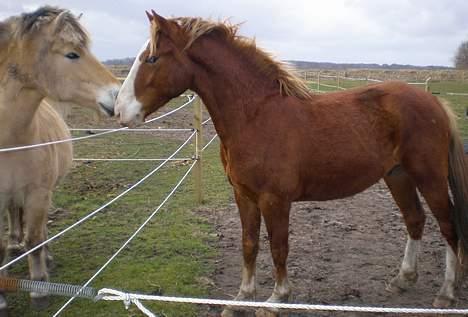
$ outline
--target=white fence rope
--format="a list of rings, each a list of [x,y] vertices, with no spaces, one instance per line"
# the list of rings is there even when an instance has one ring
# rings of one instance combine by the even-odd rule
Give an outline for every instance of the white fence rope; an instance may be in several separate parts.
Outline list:
[[[106,131],[125,132],[187,132],[195,130],[192,128],[181,129],[161,128],[129,128],[115,131],[115,129],[107,128],[71,128],[68,130],[73,131],[78,131],[76,132],[87,131],[91,131],[89,132],[98,131]]]
[[[33,252],[47,244],[55,240],[74,228],[91,218],[95,215],[127,194],[138,186],[154,174],[166,164],[181,151],[190,140],[195,136],[197,132],[195,130],[182,145],[166,159],[160,164],[136,183],[115,197],[111,200],[68,227],[29,250],[12,260],[5,264],[0,267],[0,271],[4,270]]]
[[[365,78],[359,78],[353,77],[337,76],[341,79],[353,81],[366,81],[369,79]]]
[[[326,311],[376,313],[418,314],[438,314],[442,315],[453,314],[468,314],[468,309],[444,309],[422,308],[405,308],[383,307],[370,307],[348,306],[331,305],[295,304],[282,303],[260,302],[226,300],[208,299],[182,297],[162,296],[127,293],[112,289],[102,288],[98,293],[97,300],[116,301],[123,301],[127,309],[132,302],[144,313],[150,317],[156,316],[142,305],[140,300],[174,303],[199,304],[206,305],[224,306],[239,307],[280,309],[302,311]]]
[[[311,80],[313,81],[308,81],[310,84],[317,85],[317,89],[311,89],[312,91],[320,93],[327,92],[327,91],[320,90],[320,86],[331,88],[335,88],[341,90],[345,90],[350,89],[341,86],[342,82],[340,82],[340,79],[346,81],[366,81],[367,83],[372,82],[379,83],[384,81],[381,80],[369,78],[348,77],[337,74],[338,75],[328,75],[322,74],[318,71],[317,76],[312,76],[317,78],[317,81]],[[425,86],[425,90],[429,92],[429,83],[432,77],[428,77],[424,82],[406,82],[407,84],[412,85],[416,85]],[[322,83],[319,78],[326,78],[327,82],[329,82],[331,78],[334,82],[336,80],[337,84],[335,85]],[[306,71],[305,77],[308,77]]]
[[[468,93],[460,93],[450,92],[445,93],[448,95],[455,96],[468,96]]]
[[[204,125],[211,121],[213,119],[211,117],[202,122],[202,125]]]
[[[336,79],[337,77],[337,75],[332,75],[320,74],[320,77],[323,78],[332,78]]]
[[[63,305],[53,316],[54,317],[58,316],[77,296],[80,292],[84,289],[105,269],[120,253],[143,229],[152,219],[166,203],[175,193],[176,191],[188,176],[194,167],[197,162],[194,161],[183,176],[179,181],[160,204],[151,214],[144,222],[124,243],[105,263],[101,268],[97,270],[95,274],[82,286],[80,290]]]
[[[129,129],[126,127],[122,127],[124,128],[113,129],[99,133],[85,136],[72,138],[52,141],[36,144],[6,148],[0,149],[0,153],[16,151],[31,149],[49,145],[65,143],[83,140],[93,138],[120,131]],[[170,115],[175,112],[185,107],[191,103],[197,96],[188,96],[187,98],[189,99],[186,103],[180,106],[175,109],[164,114],[146,121],[142,124],[147,124],[153,122]]]
[[[78,161],[91,162],[95,161],[100,162],[124,162],[139,161],[148,162],[161,161],[165,161],[168,159],[160,158],[108,158],[74,158],[73,161]],[[194,160],[194,158],[173,158],[168,160],[169,161],[187,161]]]
[[[218,136],[216,133],[210,140],[202,149],[203,152]]]

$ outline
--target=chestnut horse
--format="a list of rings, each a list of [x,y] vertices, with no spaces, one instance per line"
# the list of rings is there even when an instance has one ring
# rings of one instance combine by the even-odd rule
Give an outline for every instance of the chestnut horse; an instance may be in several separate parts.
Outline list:
[[[43,7],[34,12],[12,17],[0,23],[0,149],[70,138],[69,130],[59,114],[44,99],[45,97],[57,102],[72,103],[97,109],[107,114],[112,114],[115,100],[119,87],[118,81],[88,50],[89,37],[78,21],[69,11],[50,7]],[[47,235],[47,217],[53,190],[57,184],[66,174],[72,163],[72,146],[69,142],[25,150],[0,153],[0,263],[5,260],[5,245],[3,244],[4,214],[8,208],[10,216],[10,247],[17,248],[22,239],[24,225],[24,237],[25,247],[29,249],[43,242]],[[29,265],[31,280],[48,280],[45,247],[29,255]],[[32,304],[40,307],[46,303],[45,293],[31,293]],[[0,312],[5,315],[6,303],[4,298],[0,295]]]
[[[434,302],[437,307],[450,306],[455,299],[456,273],[459,268],[458,249],[468,250],[468,178],[463,149],[452,112],[430,94],[401,82],[387,82],[341,92],[319,95],[312,95],[306,85],[281,64],[255,46],[254,42],[237,35],[237,26],[207,21],[197,18],[182,18],[166,19],[153,12],[149,14],[151,35],[150,41],[144,45],[118,95],[115,112],[120,115],[121,124],[133,126],[141,123],[148,115],[188,89],[195,91],[203,100],[212,118],[221,141],[221,156],[227,176],[233,187],[242,225],[243,260],[242,281],[236,300],[252,299],[255,295],[255,267],[262,215],[267,228],[275,271],[276,282],[269,302],[285,302],[290,294],[287,270],[289,213],[292,201],[323,201],[351,196],[368,188],[383,178],[401,211],[408,231],[408,240],[399,274],[390,282],[390,290],[401,291],[413,285],[417,278],[417,259],[425,220],[425,216],[417,191],[422,194],[439,224],[441,232],[447,243],[447,264],[444,283]],[[233,316],[233,310],[227,307],[222,316]],[[449,183],[453,194],[453,203],[449,196]]]

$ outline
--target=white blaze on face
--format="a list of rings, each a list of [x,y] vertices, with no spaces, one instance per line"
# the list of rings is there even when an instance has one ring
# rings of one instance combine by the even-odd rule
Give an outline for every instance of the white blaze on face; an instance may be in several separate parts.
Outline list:
[[[118,95],[115,108],[115,114],[118,115],[120,114],[120,122],[126,125],[134,123],[137,124],[142,122],[134,122],[137,121],[141,121],[145,118],[141,115],[142,105],[136,98],[135,93],[135,79],[139,69],[141,63],[139,59],[140,55],[145,51],[149,43],[149,40],[147,40],[142,47],[138,53],[128,75],[123,84]]]

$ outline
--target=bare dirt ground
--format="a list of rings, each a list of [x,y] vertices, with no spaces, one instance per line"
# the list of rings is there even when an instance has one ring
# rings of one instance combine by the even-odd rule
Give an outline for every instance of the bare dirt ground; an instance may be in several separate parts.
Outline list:
[[[427,221],[419,265],[419,280],[415,287],[403,294],[392,294],[385,290],[386,282],[398,273],[406,241],[406,231],[399,212],[384,184],[380,183],[353,197],[336,201],[320,202],[303,202],[294,204],[291,213],[289,269],[289,275],[293,288],[292,302],[299,303],[399,307],[430,307],[432,302],[442,283],[445,264],[445,247],[435,222],[426,206]],[[239,290],[241,265],[240,222],[235,204],[220,210],[205,210],[206,215],[215,225],[219,241],[217,245],[219,256],[216,260],[216,270],[213,279],[213,289],[212,296],[218,298],[232,298]],[[261,248],[257,264],[257,300],[265,300],[271,293],[273,286],[272,265],[266,232],[262,224]],[[289,313],[289,316],[369,316],[369,314],[315,312],[310,314]],[[458,307],[468,307],[468,285],[465,281],[460,289]],[[219,309],[214,309],[209,313],[210,317],[219,315]]]

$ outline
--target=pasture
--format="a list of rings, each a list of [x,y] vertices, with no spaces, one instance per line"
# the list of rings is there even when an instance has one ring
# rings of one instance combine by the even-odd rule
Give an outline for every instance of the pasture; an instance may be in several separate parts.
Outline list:
[[[405,242],[404,226],[398,211],[384,186],[378,184],[360,195],[343,200],[324,203],[297,203],[292,211],[290,267],[294,301],[313,303],[428,307],[441,281],[443,245],[432,218],[428,220],[421,259],[421,279],[408,295],[396,295],[385,292],[385,282],[397,272]],[[239,282],[240,244],[240,225],[229,184],[225,178],[219,158],[219,149],[216,141],[203,154],[203,188],[205,195],[205,205],[196,207],[192,178],[188,180],[148,226],[92,285],[97,288],[108,287],[152,294],[223,298],[230,298],[236,294]],[[155,208],[187,169],[190,162],[171,162],[142,185],[89,221],[50,245],[54,258],[54,265],[51,271],[51,281],[82,285],[107,260]],[[54,207],[50,212],[49,235],[56,233],[122,192],[156,166],[158,162],[75,162],[73,170],[54,195]],[[174,132],[168,133],[119,133],[75,143],[75,157],[166,158],[187,138],[188,133]],[[92,302],[85,300],[77,300],[61,315],[66,316],[141,316],[140,312],[133,306],[127,312],[121,302]],[[53,297],[49,308],[43,312],[31,312],[27,293],[8,295],[12,316],[50,316],[65,302],[65,298]],[[148,303],[147,307],[161,316],[197,316],[216,315],[219,310],[187,305],[167,305]],[[264,231],[259,262],[259,299],[265,299],[272,289],[271,265]],[[115,122],[111,120],[95,123],[90,114],[80,109],[74,109],[68,122],[71,127],[115,127]],[[192,107],[188,108],[154,124],[154,127],[192,128]],[[460,118],[459,125],[464,137],[468,139],[468,122],[464,118],[468,100],[467,96],[442,96],[450,101]],[[467,84],[460,81],[440,81],[430,84],[433,92],[468,92]],[[8,272],[19,278],[27,278],[27,266],[24,260]],[[358,226],[352,220],[370,213],[376,218]],[[194,150],[192,141],[177,157],[191,157]],[[160,112],[165,112],[183,103],[183,98],[177,98]],[[466,283],[461,296],[460,307],[468,307]],[[205,130],[205,140],[215,132],[209,124]],[[424,250],[424,245],[435,246],[435,252]],[[344,82],[346,88],[360,82]]]

